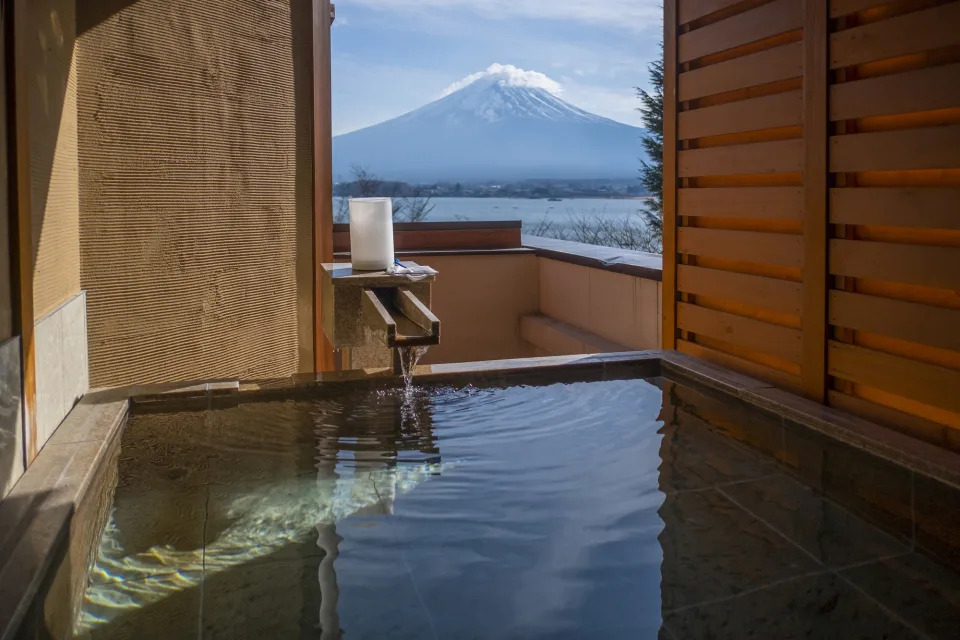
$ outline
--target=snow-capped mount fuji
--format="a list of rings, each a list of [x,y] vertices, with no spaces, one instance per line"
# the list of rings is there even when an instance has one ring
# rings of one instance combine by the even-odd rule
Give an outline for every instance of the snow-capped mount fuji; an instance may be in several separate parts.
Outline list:
[[[470,83],[438,100],[397,118],[333,138],[334,176],[336,180],[350,180],[351,166],[360,165],[384,178],[414,182],[517,180],[536,178],[575,179],[626,178],[635,176],[643,153],[640,139],[644,130],[587,112],[563,100],[547,89],[530,82],[515,68],[495,65]]]

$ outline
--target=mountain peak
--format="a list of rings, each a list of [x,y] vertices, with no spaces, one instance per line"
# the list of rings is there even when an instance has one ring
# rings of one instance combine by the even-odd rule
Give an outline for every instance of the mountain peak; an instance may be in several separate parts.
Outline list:
[[[483,86],[497,85],[501,86],[537,88],[542,89],[554,95],[559,95],[562,91],[561,85],[544,74],[534,71],[525,70],[513,65],[503,65],[495,62],[485,70],[468,76],[448,86],[442,95],[444,97],[471,85],[479,83]]]
[[[585,111],[561,99],[558,95],[561,91],[560,85],[541,73],[520,69],[512,65],[493,64],[485,71],[470,76],[448,87],[441,99],[406,115],[402,119],[427,118],[436,123],[447,122],[458,124],[474,119],[486,122],[496,122],[504,120],[539,120],[598,123],[612,121]]]
[[[585,111],[558,97],[562,87],[545,75],[510,65],[495,64],[454,84],[439,99],[400,117],[334,138],[334,175],[345,179],[352,165],[361,165],[388,179],[427,182],[466,180],[545,178],[616,178],[633,176],[639,164],[641,130]]]

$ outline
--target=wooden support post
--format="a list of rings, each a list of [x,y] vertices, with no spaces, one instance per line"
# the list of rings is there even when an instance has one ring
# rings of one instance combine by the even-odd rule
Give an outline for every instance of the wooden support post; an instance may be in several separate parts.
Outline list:
[[[828,178],[828,85],[829,77],[827,0],[804,0],[803,37],[804,65],[803,88],[804,166],[804,204],[803,233],[804,245],[801,378],[805,395],[819,402],[824,402],[826,393],[826,357],[828,270]]]
[[[664,0],[664,85],[663,180],[663,210],[662,319],[662,345],[665,350],[676,348],[677,262],[677,123],[678,96],[677,91],[677,0]]]
[[[331,70],[331,27],[333,20],[333,6],[329,0],[313,0],[312,77],[313,85],[313,261],[314,340],[315,372],[332,371],[335,366],[333,349],[323,331],[321,320],[321,265],[325,262],[333,262],[332,143]]]
[[[12,230],[11,237],[13,280],[14,332],[21,336],[21,362],[23,405],[23,435],[25,464],[29,465],[38,455],[36,420],[36,386],[33,291],[33,252],[29,139],[29,76],[27,66],[27,39],[23,31],[28,0],[8,0],[3,3],[3,27],[6,101],[9,169],[9,206]]]

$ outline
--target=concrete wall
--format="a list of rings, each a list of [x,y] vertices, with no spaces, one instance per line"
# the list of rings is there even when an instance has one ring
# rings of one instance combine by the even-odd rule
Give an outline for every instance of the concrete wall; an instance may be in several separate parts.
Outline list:
[[[520,318],[539,309],[540,290],[537,257],[532,254],[495,254],[487,255],[415,256],[408,259],[433,267],[440,273],[433,287],[433,311],[441,321],[441,345],[432,348],[423,359],[424,363],[445,363],[534,356],[534,349],[520,337]]]
[[[36,415],[37,443],[45,443],[89,387],[86,312],[86,293],[80,293],[39,320],[35,327],[35,350],[37,377],[36,400]]]
[[[308,261],[312,217],[310,3],[287,0],[146,0],[102,3],[91,0],[78,3],[81,243],[82,283],[88,294],[91,381],[94,386],[197,379],[282,377],[309,365],[298,350],[304,339],[313,344],[309,314],[298,314],[298,285],[310,299],[309,283],[297,278],[297,262]]]
[[[528,319],[524,324],[524,336],[539,347],[538,353],[545,355],[566,355],[585,351],[642,350],[659,348],[660,336],[661,283],[657,281],[546,258],[538,258],[539,276],[539,317]]]

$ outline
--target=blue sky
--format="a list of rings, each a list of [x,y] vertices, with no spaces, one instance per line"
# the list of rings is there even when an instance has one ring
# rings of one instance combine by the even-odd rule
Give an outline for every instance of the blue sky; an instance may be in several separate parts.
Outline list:
[[[338,0],[333,36],[333,122],[335,134],[349,132],[405,113],[440,97],[448,86],[497,62],[543,73],[562,86],[561,98],[589,111],[637,126],[640,122],[633,86],[648,86],[646,64],[657,56],[661,30],[662,0]]]

